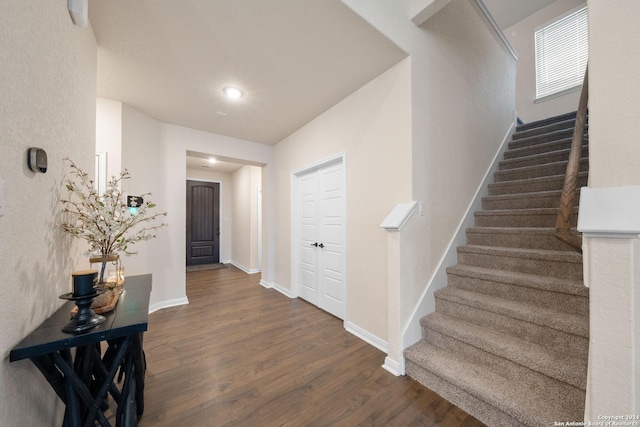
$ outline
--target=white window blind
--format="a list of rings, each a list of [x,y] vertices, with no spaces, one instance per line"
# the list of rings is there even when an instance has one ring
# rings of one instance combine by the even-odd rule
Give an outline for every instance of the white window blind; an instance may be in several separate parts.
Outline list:
[[[535,32],[536,78],[536,100],[581,85],[583,80],[585,70],[588,59],[588,39],[587,6]]]

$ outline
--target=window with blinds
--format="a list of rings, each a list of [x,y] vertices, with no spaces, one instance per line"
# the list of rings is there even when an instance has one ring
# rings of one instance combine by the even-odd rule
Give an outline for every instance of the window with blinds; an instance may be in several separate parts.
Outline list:
[[[587,8],[586,6],[535,32],[536,96],[536,100],[566,91],[581,85],[583,80],[585,70],[588,59],[588,35]]]

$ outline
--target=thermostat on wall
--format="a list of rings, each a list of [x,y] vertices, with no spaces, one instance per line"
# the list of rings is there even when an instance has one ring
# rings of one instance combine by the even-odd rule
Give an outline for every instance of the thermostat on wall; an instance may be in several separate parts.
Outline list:
[[[35,147],[31,147],[28,151],[27,160],[29,169],[36,172],[46,173],[47,169],[47,154],[43,149]]]

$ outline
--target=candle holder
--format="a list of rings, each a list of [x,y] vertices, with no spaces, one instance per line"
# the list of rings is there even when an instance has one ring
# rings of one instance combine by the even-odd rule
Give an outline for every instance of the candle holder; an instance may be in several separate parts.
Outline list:
[[[72,273],[73,281],[73,291],[60,296],[60,298],[74,301],[78,309],[76,314],[72,317],[71,321],[62,328],[62,331],[66,333],[77,333],[85,331],[105,322],[105,317],[97,314],[91,309],[91,305],[95,297],[105,290],[94,288],[98,272],[95,270],[86,270]]]

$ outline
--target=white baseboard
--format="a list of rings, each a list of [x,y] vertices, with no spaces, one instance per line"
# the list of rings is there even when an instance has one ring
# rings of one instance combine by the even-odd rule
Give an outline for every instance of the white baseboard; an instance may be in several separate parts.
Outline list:
[[[387,356],[382,367],[389,372],[396,376],[400,376],[405,375],[404,358],[400,361],[395,361],[391,359]]]
[[[347,331],[352,334],[375,347],[382,351],[382,352],[387,353],[388,347],[388,343],[385,341],[352,323],[345,320],[344,326]]]
[[[291,292],[290,290],[282,286],[275,283],[269,282],[268,282],[263,279],[258,283],[262,286],[268,289],[273,289],[281,293],[289,298],[295,298],[295,297]]]
[[[149,308],[149,314],[159,310],[171,307],[190,304],[186,296],[181,298],[163,301],[153,304]]]
[[[232,261],[227,262],[229,263],[248,274],[254,274],[259,273],[262,271],[259,269],[250,269],[241,264],[238,263],[232,260]]]

